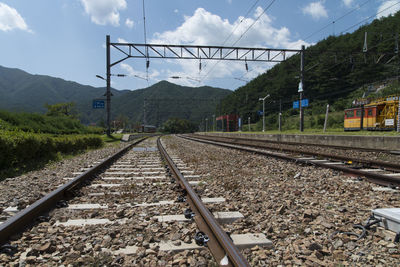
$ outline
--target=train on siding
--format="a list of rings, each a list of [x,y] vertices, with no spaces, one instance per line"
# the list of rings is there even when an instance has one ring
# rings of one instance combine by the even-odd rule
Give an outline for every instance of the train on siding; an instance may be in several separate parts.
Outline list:
[[[400,96],[393,95],[386,97],[372,100],[368,99],[357,100],[353,103],[359,106],[358,107],[350,108],[345,110],[344,123],[344,131],[356,131],[364,129],[369,130],[386,130],[388,131],[396,129],[399,119],[399,102]]]

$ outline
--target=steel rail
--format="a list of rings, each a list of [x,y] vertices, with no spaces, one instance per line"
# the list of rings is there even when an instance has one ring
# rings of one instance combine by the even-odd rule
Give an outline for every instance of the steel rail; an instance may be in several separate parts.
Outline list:
[[[258,150],[251,148],[240,147],[224,143],[219,143],[216,141],[212,141],[201,139],[194,138],[186,136],[179,136],[189,140],[206,143],[238,150],[269,156],[299,163],[318,166],[320,167],[333,169],[354,175],[366,177],[368,180],[374,183],[385,186],[400,186],[400,178],[393,177],[382,174],[373,173],[341,166],[329,164],[325,164],[321,162],[314,162],[310,160],[296,158],[281,154]]]
[[[393,171],[400,171],[400,164],[390,162],[375,160],[357,159],[350,157],[338,155],[334,155],[325,153],[314,152],[295,149],[287,148],[278,148],[266,145],[263,141],[258,140],[244,139],[240,139],[225,137],[215,137],[217,136],[207,137],[199,135],[193,135],[197,137],[196,138],[208,140],[218,140],[222,142],[228,143],[232,143],[240,145],[244,145],[253,147],[264,148],[280,151],[283,151],[292,153],[296,153],[313,156],[345,161],[350,161],[381,168],[382,167],[387,168]],[[223,141],[228,139],[233,141]],[[262,144],[256,144],[260,142]]]
[[[248,263],[230,238],[218,223],[210,212],[204,205],[199,197],[195,192],[179,170],[163,146],[159,137],[157,143],[158,148],[162,156],[166,161],[177,179],[184,190],[186,190],[187,195],[187,199],[192,210],[196,215],[194,219],[200,230],[207,234],[209,236],[210,240],[207,245],[219,265],[224,266],[249,266]],[[224,260],[227,257],[229,261],[225,264],[223,264]]]
[[[146,136],[122,149],[107,159],[91,168],[75,178],[51,192],[35,202],[31,205],[10,218],[0,225],[0,246],[6,243],[10,238],[12,236],[22,231],[35,223],[35,219],[39,217],[40,215],[45,214],[54,208],[59,201],[68,198],[68,193],[74,189],[78,188],[85,182],[93,178],[104,169],[127,152],[134,146],[146,139]]]

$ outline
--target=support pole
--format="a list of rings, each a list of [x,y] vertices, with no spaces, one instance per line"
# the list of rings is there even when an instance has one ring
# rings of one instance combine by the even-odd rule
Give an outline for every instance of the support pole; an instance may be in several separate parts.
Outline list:
[[[282,109],[282,102],[280,98],[279,114],[279,119],[278,117],[279,125],[279,133],[281,130],[281,123]]]
[[[304,117],[302,105],[303,94],[304,86],[304,53],[305,47],[306,46],[302,45],[301,53],[301,57],[300,76],[300,82],[299,91],[300,95],[299,99],[300,119],[300,132],[303,132],[304,130]]]
[[[398,111],[397,115],[398,117],[397,124],[397,132],[399,132],[400,134],[400,95],[399,98]]]
[[[265,132],[265,97],[263,100],[263,127],[262,131]]]
[[[111,136],[110,113],[111,111],[111,93],[110,89],[111,79],[111,75],[110,56],[110,37],[108,34],[106,37],[106,77],[107,89],[106,93],[107,111],[107,135],[110,136]]]
[[[329,108],[329,104],[327,104],[325,117],[324,126],[323,132],[325,133],[326,131],[328,118]]]
[[[250,122],[250,117],[248,117],[248,123],[249,133],[251,131]]]

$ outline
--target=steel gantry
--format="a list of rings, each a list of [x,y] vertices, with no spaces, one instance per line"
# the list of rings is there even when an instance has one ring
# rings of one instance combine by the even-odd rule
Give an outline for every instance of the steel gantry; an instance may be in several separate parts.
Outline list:
[[[146,59],[146,68],[149,68],[149,59],[187,59],[228,61],[271,62],[279,63],[284,61],[288,58],[298,53],[304,54],[304,47],[301,49],[279,49],[267,48],[245,47],[208,46],[200,45],[178,45],[156,44],[117,43],[110,41],[110,36],[106,35],[106,70],[107,90],[106,94],[107,98],[107,134],[110,134],[110,107],[111,93],[110,89],[111,79],[111,67],[112,67],[130,58],[142,58]],[[121,58],[111,63],[110,48],[112,47],[123,54]],[[303,71],[304,66],[299,69]]]

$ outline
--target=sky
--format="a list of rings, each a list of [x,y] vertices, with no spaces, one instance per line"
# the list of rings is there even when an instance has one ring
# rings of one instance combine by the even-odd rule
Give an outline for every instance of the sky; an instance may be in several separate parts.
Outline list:
[[[195,45],[256,47],[286,49],[300,49],[302,45],[309,46],[329,36],[352,32],[361,26],[372,21],[393,14],[400,9],[400,0],[196,0],[33,0],[0,0],[0,66],[18,68],[33,74],[47,75],[97,87],[105,86],[106,81],[96,78],[96,74],[105,77],[106,67],[106,35],[110,35],[112,43],[145,43]],[[112,88],[133,90],[146,87],[163,80],[194,87],[206,85],[234,90],[273,66],[273,63],[257,62],[248,62],[248,72],[244,62],[218,61],[209,61],[202,59],[202,67],[200,72],[198,60],[180,60],[150,59],[150,68],[146,71],[146,59],[134,59],[130,58],[112,67],[111,74],[126,74],[126,77],[111,77]],[[111,62],[119,60],[123,55],[115,49],[111,49]],[[172,79],[176,75],[181,79]]]

